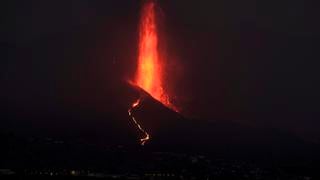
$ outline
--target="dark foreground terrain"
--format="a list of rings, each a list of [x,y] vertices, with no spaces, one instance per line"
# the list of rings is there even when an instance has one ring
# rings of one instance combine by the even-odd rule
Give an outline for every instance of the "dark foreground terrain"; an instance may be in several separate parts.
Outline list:
[[[295,157],[287,158],[283,158],[259,152],[249,155],[245,153],[231,153],[230,148],[223,153],[219,150],[215,151],[196,150],[191,148],[183,150],[179,148],[167,147],[165,152],[163,148],[156,150],[156,146],[151,145],[143,147],[138,145],[122,146],[107,146],[80,139],[67,138],[31,137],[23,137],[7,133],[1,133],[1,160],[0,179],[41,179],[45,178],[52,179],[59,179],[63,178],[74,179],[301,179],[305,180],[312,179],[319,179],[319,162],[317,157],[311,158],[299,158]]]

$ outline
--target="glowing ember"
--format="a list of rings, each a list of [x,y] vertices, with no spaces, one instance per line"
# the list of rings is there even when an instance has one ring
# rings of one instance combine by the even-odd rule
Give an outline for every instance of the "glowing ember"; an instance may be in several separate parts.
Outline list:
[[[157,32],[156,11],[156,5],[154,1],[149,0],[143,5],[141,16],[139,30],[139,50],[138,65],[135,78],[133,84],[140,87],[147,92],[154,98],[166,106],[175,111],[177,111],[175,107],[170,103],[167,93],[164,90],[163,85],[164,73],[163,75],[164,62],[160,58],[158,48],[158,36]],[[144,98],[140,97],[131,106],[128,111],[129,115],[133,121],[140,131],[144,134],[144,138],[140,139],[142,145],[150,139],[150,135],[142,127],[136,120],[132,113],[132,110],[138,108]]]

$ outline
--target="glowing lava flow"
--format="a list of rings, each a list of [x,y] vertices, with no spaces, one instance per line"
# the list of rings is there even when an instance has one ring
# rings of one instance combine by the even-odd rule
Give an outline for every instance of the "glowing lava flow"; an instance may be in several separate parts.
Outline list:
[[[130,116],[135,124],[138,128],[145,136],[145,137],[140,139],[141,146],[142,145],[144,145],[146,141],[148,141],[150,139],[150,135],[146,132],[136,120],[132,113],[133,110],[139,107],[142,98],[140,98],[136,100],[131,106],[128,111],[129,116]]]
[[[164,63],[159,55],[158,46],[158,37],[156,17],[156,3],[152,0],[147,0],[142,9],[139,28],[139,50],[138,65],[134,81],[131,83],[139,87],[148,93],[154,98],[172,110],[177,111],[175,107],[170,103],[169,98],[163,87],[164,71]],[[150,139],[150,135],[142,127],[137,121],[133,115],[132,110],[138,107],[141,103],[142,97],[141,97],[132,104],[128,111],[129,115],[139,130],[145,134],[144,138],[140,139],[142,145]]]

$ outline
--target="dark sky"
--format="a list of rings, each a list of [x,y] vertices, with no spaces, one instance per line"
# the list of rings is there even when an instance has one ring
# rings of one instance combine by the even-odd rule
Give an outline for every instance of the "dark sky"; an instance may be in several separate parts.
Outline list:
[[[214,120],[218,119],[254,123],[264,126],[273,127],[293,132],[309,140],[320,139],[319,78],[319,46],[320,30],[318,8],[315,2],[298,0],[272,1],[204,0],[200,1],[188,0],[158,0],[162,10],[163,35],[162,41],[166,42],[167,55],[169,64],[168,87],[175,96],[176,103],[187,116],[202,119]],[[25,117],[48,117],[53,118],[61,116],[60,112],[72,109],[81,115],[82,109],[93,109],[98,114],[109,113],[107,102],[117,103],[117,98],[112,97],[118,89],[116,84],[131,77],[134,71],[137,52],[137,43],[140,0],[75,0],[53,1],[31,0],[29,1],[2,1],[2,23],[0,34],[1,51],[0,74],[0,100],[2,127],[15,129],[24,126],[32,127],[32,123],[24,121]]]

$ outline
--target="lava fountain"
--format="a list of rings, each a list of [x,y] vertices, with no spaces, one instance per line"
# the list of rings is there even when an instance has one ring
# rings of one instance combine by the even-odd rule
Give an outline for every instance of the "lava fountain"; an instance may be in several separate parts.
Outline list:
[[[160,102],[167,107],[175,111],[178,111],[170,102],[169,97],[164,88],[164,64],[163,59],[160,58],[158,44],[158,37],[156,15],[156,3],[152,0],[147,0],[142,8],[140,20],[139,31],[139,48],[138,57],[137,68],[134,80],[130,82],[139,87],[151,95],[152,97]],[[132,119],[135,124],[138,128],[144,135],[144,137],[140,139],[142,145],[151,138],[147,132],[136,120],[133,115],[132,110],[137,109],[143,100],[143,96],[142,96],[132,104],[128,111],[129,115]]]

